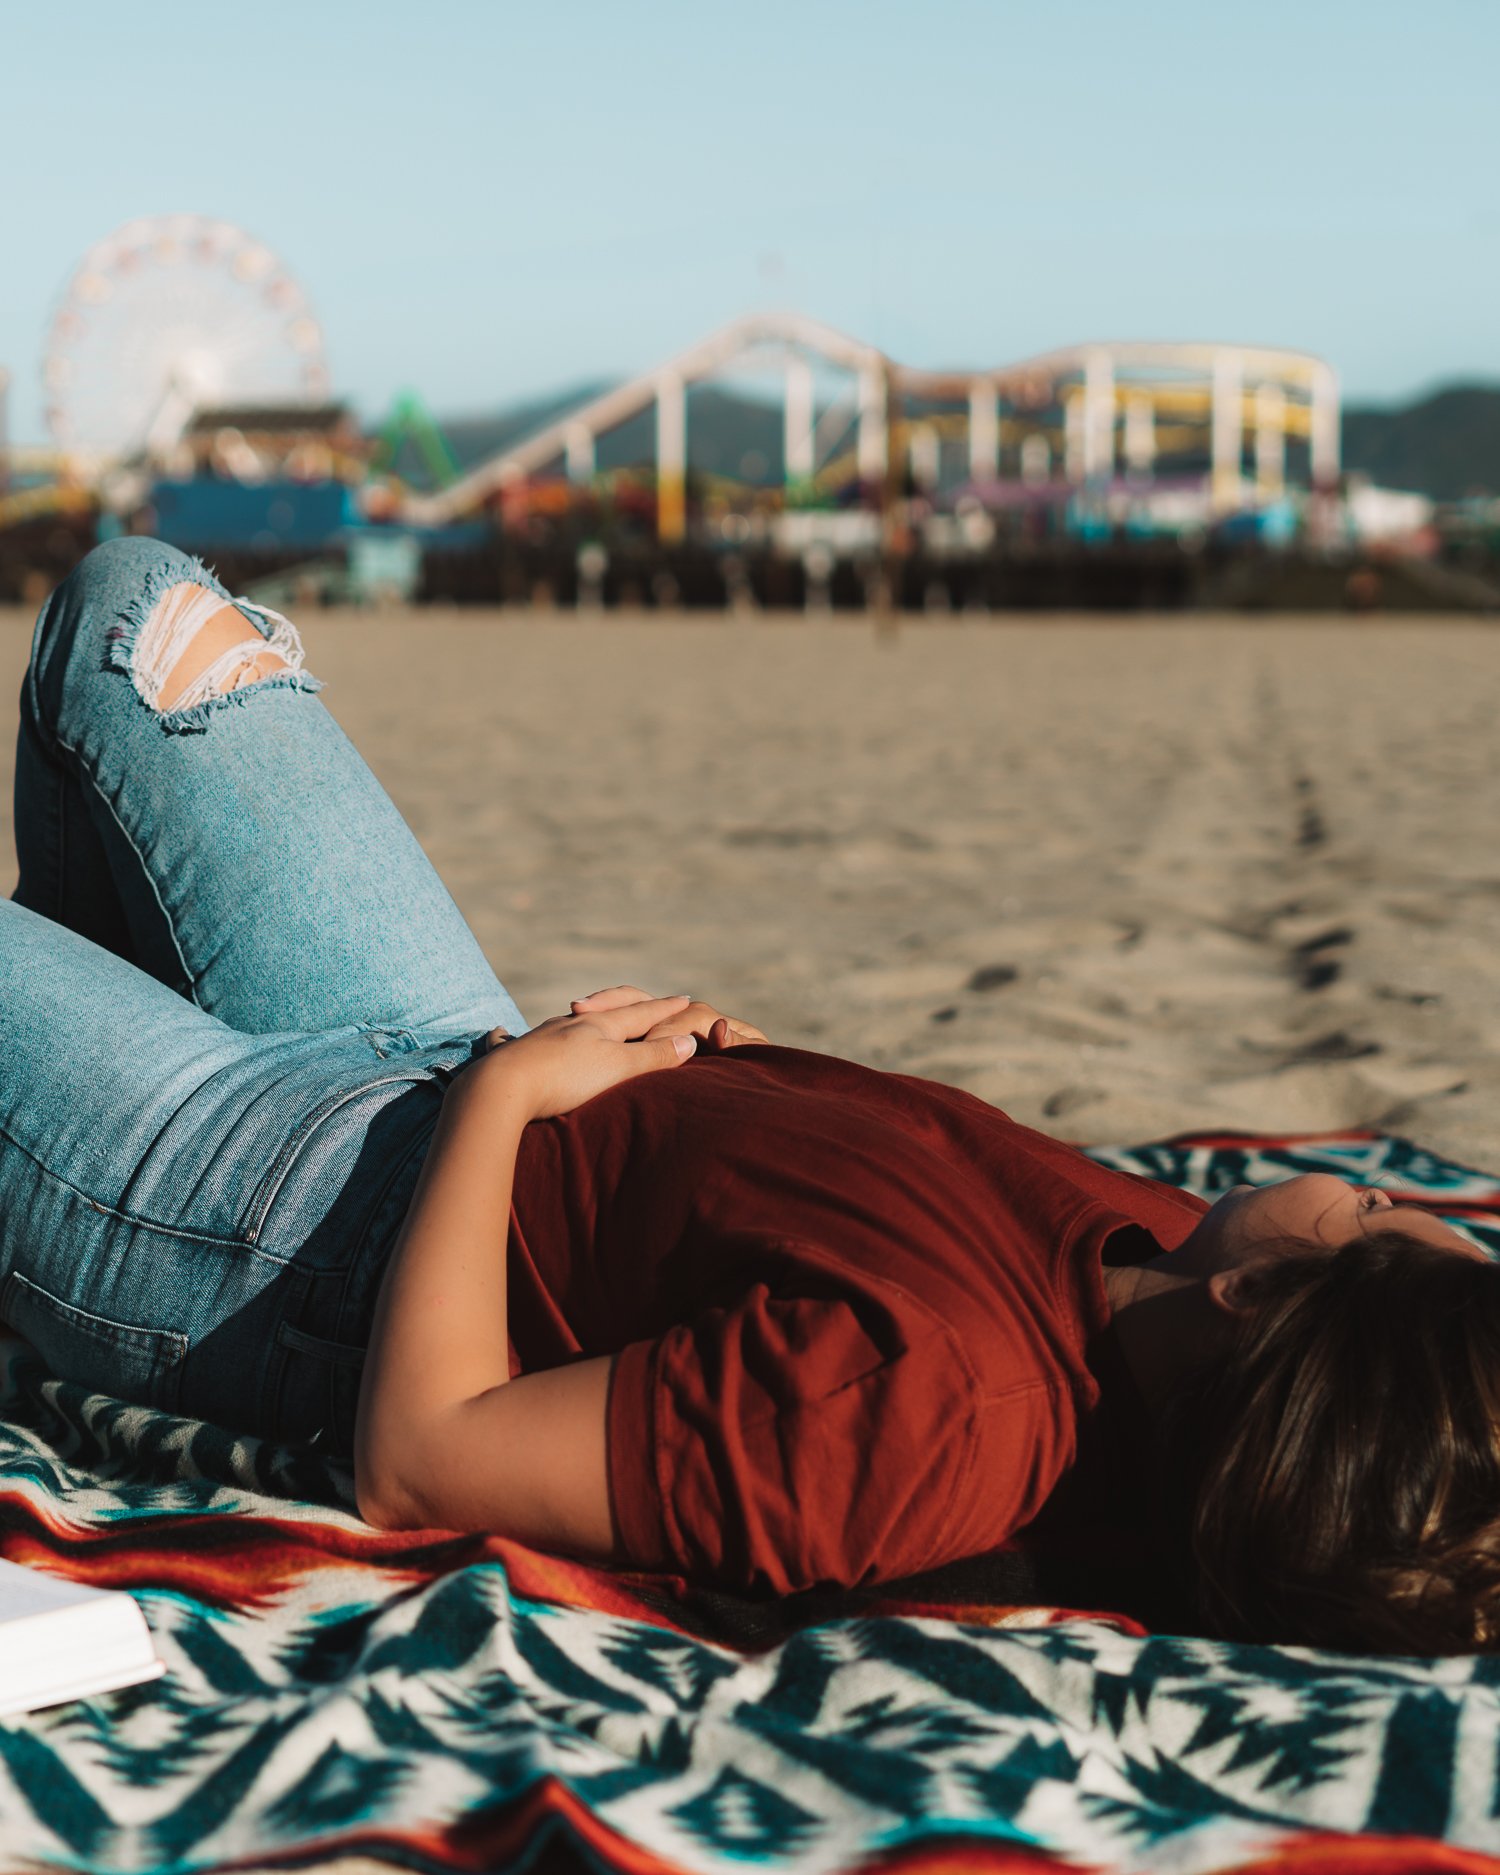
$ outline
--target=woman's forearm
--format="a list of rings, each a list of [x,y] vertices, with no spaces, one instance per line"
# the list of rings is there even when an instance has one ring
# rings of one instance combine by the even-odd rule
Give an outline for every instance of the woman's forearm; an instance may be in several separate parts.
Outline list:
[[[378,1301],[360,1397],[355,1434],[355,1482],[360,1511],[376,1525],[490,1530],[541,1546],[594,1556],[610,1555],[615,1536],[608,1493],[606,1418],[612,1359],[605,1353],[509,1380],[506,1268],[511,1193],[520,1138],[528,1121],[563,1114],[638,1075],[680,1066],[696,1046],[694,1035],[649,1036],[653,1025],[681,1014],[689,998],[672,996],[550,1019],[469,1068],[451,1085]]]
[[[406,1219],[398,1236],[378,1299],[361,1389],[356,1440],[356,1471],[363,1499],[399,1495],[402,1480],[420,1471],[422,1451],[433,1430],[451,1411],[509,1381],[506,1264],[511,1198],[517,1150],[530,1113],[525,1093],[501,1051],[478,1060],[451,1084]]]

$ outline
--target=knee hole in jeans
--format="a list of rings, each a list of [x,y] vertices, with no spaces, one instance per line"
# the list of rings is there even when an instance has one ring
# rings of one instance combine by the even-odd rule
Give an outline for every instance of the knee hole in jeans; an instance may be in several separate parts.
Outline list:
[[[283,670],[300,670],[303,659],[301,642],[292,623],[267,609],[255,608],[270,626],[263,633],[220,593],[189,579],[169,587],[156,603],[141,628],[132,670],[138,692],[152,708],[162,712],[185,710]]]

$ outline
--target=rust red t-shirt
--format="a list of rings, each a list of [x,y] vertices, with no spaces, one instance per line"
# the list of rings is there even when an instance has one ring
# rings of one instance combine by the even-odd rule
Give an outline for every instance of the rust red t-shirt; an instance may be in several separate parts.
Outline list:
[[[957,1089],[808,1052],[756,1044],[638,1078],[562,1116],[527,1127],[517,1161],[509,1265],[512,1367],[525,1372],[583,1355],[616,1354],[608,1398],[608,1472],[612,1514],[625,1558],[750,1594],[890,1579],[997,1547],[1036,1516],[1077,1456],[1079,1423],[1099,1404],[1100,1385],[1085,1356],[1109,1318],[1100,1259],[1110,1234],[1131,1225],[1170,1251],[1190,1233],[1205,1204],[1170,1187],[1109,1170]]]

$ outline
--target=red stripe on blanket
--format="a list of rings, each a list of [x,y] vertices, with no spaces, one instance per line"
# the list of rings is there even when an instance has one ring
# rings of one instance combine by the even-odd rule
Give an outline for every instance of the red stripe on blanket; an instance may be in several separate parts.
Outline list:
[[[1365,1128],[1340,1128],[1322,1132],[1299,1132],[1283,1135],[1229,1129],[1185,1132],[1131,1147],[1130,1151],[1143,1151],[1161,1147],[1236,1148],[1246,1145],[1273,1150],[1285,1150],[1309,1143],[1337,1141],[1373,1142],[1390,1136],[1378,1130]]]
[[[560,1819],[609,1868],[627,1875],[687,1875],[683,1865],[656,1855],[608,1830],[568,1789],[549,1778],[524,1800],[490,1816],[482,1811],[456,1825],[441,1838],[451,1867],[474,1873],[505,1867],[524,1850],[536,1850],[532,1832],[552,1818]],[[1070,1875],[1103,1875],[1097,1866],[1064,1859],[1041,1849],[987,1839],[946,1837],[939,1843],[862,1856],[838,1866],[832,1875],[855,1875],[856,1871],[891,1871],[891,1875],[1037,1875],[1045,1869],[1067,1869]],[[526,1866],[533,1871],[580,1870],[587,1866],[582,1859],[553,1861],[544,1851]]]
[[[1323,1834],[1289,1838],[1266,1856],[1247,1862],[1224,1865],[1221,1875],[1498,1875],[1500,1859],[1484,1852],[1422,1838]]]
[[[689,1633],[632,1586],[632,1579],[489,1536],[435,1532],[387,1533],[304,1519],[290,1521],[235,1515],[172,1515],[88,1528],[49,1514],[28,1495],[0,1492],[0,1557],[95,1586],[173,1591],[213,1605],[252,1610],[266,1608],[309,1577],[331,1569],[372,1570],[409,1582],[429,1581],[488,1560],[502,1564],[517,1597],[628,1617]]]
[[[428,1582],[483,1562],[501,1563],[515,1597],[635,1620],[691,1639],[701,1636],[689,1586],[679,1578],[610,1572],[537,1551],[504,1539],[441,1533],[367,1533],[338,1525],[234,1516],[170,1517],[88,1528],[46,1515],[30,1498],[0,1494],[0,1557],[100,1588],[176,1593],[211,1606],[263,1612],[307,1580],[330,1571],[377,1571],[396,1582]],[[938,1602],[877,1594],[859,1598],[861,1617],[916,1616],[994,1627],[1023,1614],[1031,1627],[1078,1619],[1104,1622],[1129,1635],[1144,1636],[1148,1630],[1119,1613],[1037,1606]],[[729,1640],[718,1643],[747,1655],[762,1648]]]

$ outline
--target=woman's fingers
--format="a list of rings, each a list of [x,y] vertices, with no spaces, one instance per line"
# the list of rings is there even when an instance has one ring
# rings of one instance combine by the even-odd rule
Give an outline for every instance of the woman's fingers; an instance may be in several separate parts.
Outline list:
[[[592,1017],[628,1013],[632,1020],[642,1019],[644,1026],[631,1029],[630,1035],[654,1038],[689,1033],[718,1049],[749,1043],[766,1043],[769,1038],[755,1026],[736,1018],[727,1018],[710,1005],[685,995],[654,997],[633,985],[621,985],[597,991],[571,1002],[572,1013]],[[714,1033],[719,1024],[724,1025],[718,1036]]]
[[[650,1046],[656,1051],[657,1057],[644,1063],[638,1071],[646,1072],[657,1066],[672,1066],[680,1064],[694,1053],[697,1045],[695,1036],[673,1036]],[[634,1052],[647,1053],[646,1048]]]
[[[631,986],[618,986],[612,989],[601,989],[571,1000],[570,1007],[575,1011],[586,1008],[603,1010],[620,1006],[625,1002],[646,1000],[644,992],[638,992]]]
[[[633,1040],[647,1036],[665,1020],[683,1011],[689,999],[683,996],[648,998],[603,1011],[591,1005],[575,1013],[594,1023],[607,1035],[618,1040]]]
[[[768,1040],[764,1033],[750,1024],[724,1016],[717,1010],[706,1004],[695,1002],[677,1012],[669,1015],[647,1033],[653,1036],[691,1032],[718,1049]]]
[[[635,986],[622,985],[596,991],[584,997],[573,1000],[571,1007],[576,1010],[586,1009],[589,1013],[612,1010],[638,1003],[659,1000],[668,1000],[686,1002],[692,1000],[685,995],[671,998],[655,998],[649,993]]]

